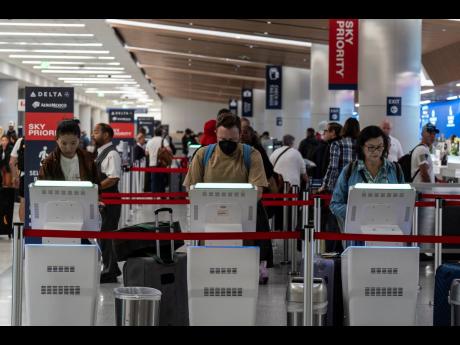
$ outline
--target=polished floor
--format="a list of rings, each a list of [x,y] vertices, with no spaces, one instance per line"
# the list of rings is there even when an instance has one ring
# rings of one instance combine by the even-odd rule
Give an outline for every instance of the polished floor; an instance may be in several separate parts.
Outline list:
[[[257,315],[256,324],[262,326],[284,326],[287,322],[285,300],[286,285],[288,280],[289,266],[279,264],[283,255],[283,246],[281,241],[274,241],[275,267],[269,270],[269,281],[267,285],[260,285],[257,307]],[[11,319],[12,271],[11,267],[12,257],[12,241],[6,236],[0,236],[0,325],[11,325]],[[434,277],[432,261],[420,262],[420,283],[421,289],[418,297],[417,308],[416,324],[422,326],[432,326]],[[96,325],[115,325],[115,304],[112,289],[123,284],[116,284],[101,284],[99,292],[99,301]],[[153,219],[153,206],[145,206],[133,209],[133,216],[128,224],[135,224]],[[187,211],[183,205],[173,206],[174,212],[174,218],[180,221],[183,228],[186,228],[187,220]]]

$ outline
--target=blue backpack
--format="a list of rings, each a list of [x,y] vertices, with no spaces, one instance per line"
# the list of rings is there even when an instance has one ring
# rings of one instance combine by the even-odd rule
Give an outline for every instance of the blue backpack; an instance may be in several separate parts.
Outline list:
[[[244,144],[243,145],[243,155],[244,165],[249,173],[251,162],[250,156],[252,147],[250,145]],[[206,147],[205,152],[203,160],[203,165],[205,168],[214,151],[217,144],[211,144],[207,146]]]

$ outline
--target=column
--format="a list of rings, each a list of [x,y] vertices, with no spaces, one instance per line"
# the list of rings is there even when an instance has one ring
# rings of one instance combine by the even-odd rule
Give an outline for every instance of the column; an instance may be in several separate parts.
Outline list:
[[[82,131],[84,130],[89,135],[91,134],[93,127],[91,121],[91,107],[88,105],[80,105],[79,108],[80,123],[80,127]]]
[[[265,90],[259,89],[253,89],[253,117],[249,118],[252,126],[258,133],[260,135],[266,130],[264,120],[265,122],[265,94],[266,94]]]
[[[105,123],[109,123],[109,117],[107,112],[106,109],[100,109],[101,115],[100,117],[101,121],[101,122]]]
[[[14,80],[0,80],[0,125],[3,129],[5,134],[8,129],[8,125],[9,121],[14,121],[16,129],[17,131],[18,117],[18,81]]]
[[[282,110],[265,110],[265,128],[269,131],[271,136],[280,140],[286,134],[292,134],[296,139],[295,146],[305,137],[305,130],[310,126],[311,116],[310,91],[310,70],[283,66],[282,79]],[[281,118],[282,125],[277,125],[277,118]]]
[[[80,102],[76,101],[74,101],[74,119],[80,119]]]
[[[96,124],[101,123],[101,114],[100,109],[92,107],[91,110],[91,120],[93,125],[93,129]]]
[[[387,117],[387,97],[402,97],[401,116],[388,116],[393,123],[393,135],[400,140],[404,152],[411,150],[417,143],[419,139],[420,83],[422,19],[365,19],[360,21],[359,36],[359,111],[361,127],[378,124]]]
[[[329,76],[329,46],[321,44],[313,44],[311,48],[311,103],[312,101],[311,127],[317,129],[320,122],[325,121],[329,121],[329,107],[340,107],[340,123],[344,123],[346,119],[352,116],[354,108],[354,91],[350,90],[328,90]]]

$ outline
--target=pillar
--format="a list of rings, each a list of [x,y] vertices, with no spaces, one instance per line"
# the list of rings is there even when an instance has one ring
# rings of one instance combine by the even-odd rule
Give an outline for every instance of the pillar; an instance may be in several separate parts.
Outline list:
[[[8,129],[8,125],[9,121],[14,121],[16,130],[17,130],[18,118],[18,81],[14,80],[0,80],[0,125],[3,129],[5,134]]]
[[[252,126],[258,133],[260,135],[265,131],[265,127],[264,123],[265,119],[265,90],[259,89],[253,89],[253,117],[249,118]]]
[[[79,110],[80,127],[82,131],[86,131],[87,134],[90,135],[92,131],[93,127],[91,121],[91,107],[88,105],[81,105],[80,103]]]
[[[76,101],[74,101],[74,119],[80,119],[80,102]]]
[[[93,129],[96,124],[101,123],[101,113],[100,109],[92,107],[91,110],[91,120],[93,124]]]
[[[100,117],[101,122],[105,123],[109,123],[109,117],[107,112],[106,109],[100,109],[101,116]]]
[[[318,129],[318,124],[323,121],[329,121],[329,108],[334,107],[340,108],[340,123],[344,123],[346,119],[352,116],[354,109],[354,91],[350,90],[328,90],[329,76],[329,46],[321,44],[313,44],[311,48],[311,100],[312,106],[311,115],[311,127]]]
[[[411,150],[419,140],[420,77],[421,67],[421,49],[422,19],[365,19],[360,21],[359,34],[359,107],[360,123],[362,128],[369,125],[379,125],[387,116],[387,97],[402,97],[401,116],[388,116],[393,123],[393,130],[392,135],[400,140],[404,152]]]

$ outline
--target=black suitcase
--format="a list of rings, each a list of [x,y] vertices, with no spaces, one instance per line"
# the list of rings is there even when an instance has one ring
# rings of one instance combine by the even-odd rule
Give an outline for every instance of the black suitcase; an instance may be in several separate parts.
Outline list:
[[[448,263],[449,264],[444,264],[438,267],[436,271],[435,278],[434,300],[433,317],[433,326],[451,326],[451,307],[449,304],[448,299],[450,287],[453,280],[460,278],[460,264]]]
[[[123,282],[125,286],[152,287],[162,292],[160,305],[159,326],[189,326],[188,300],[187,279],[187,257],[185,253],[175,253],[171,250],[168,255],[163,254],[161,247],[157,240],[157,255],[150,257],[145,257],[129,258],[123,266]],[[158,221],[158,213],[165,211],[170,213],[171,224],[172,222],[172,209],[168,208],[163,208],[155,211],[156,224]],[[172,240],[170,245],[173,246]]]
[[[0,235],[7,235],[11,237],[13,230],[13,220],[15,197],[15,188],[2,188],[0,191]]]
[[[314,262],[314,278],[321,278],[325,281],[327,289],[328,303],[326,318],[326,326],[344,326],[344,318],[343,297],[341,273],[341,256],[323,257],[319,257],[315,257]]]

